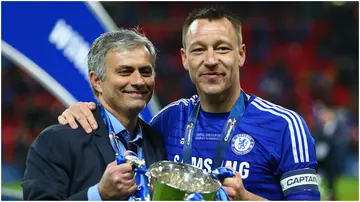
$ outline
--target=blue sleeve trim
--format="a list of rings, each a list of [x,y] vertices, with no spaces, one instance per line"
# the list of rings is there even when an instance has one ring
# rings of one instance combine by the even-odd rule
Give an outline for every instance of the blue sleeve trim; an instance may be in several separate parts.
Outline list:
[[[98,191],[98,184],[95,185],[89,188],[87,193],[88,201],[102,201],[101,197]]]
[[[285,196],[292,192],[297,191],[317,191],[319,190],[317,185],[300,185],[284,191],[284,194]]]
[[[292,192],[292,193],[285,196],[285,200],[289,200],[293,201],[298,200],[315,201],[320,201],[321,198],[320,193],[321,192],[313,190],[309,191],[302,191],[298,190],[300,191]]]

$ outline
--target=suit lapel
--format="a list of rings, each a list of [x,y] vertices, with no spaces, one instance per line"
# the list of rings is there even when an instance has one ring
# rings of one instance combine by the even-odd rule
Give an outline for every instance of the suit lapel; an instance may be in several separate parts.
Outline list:
[[[105,165],[106,166],[115,160],[115,154],[111,145],[110,142],[108,135],[108,130],[104,122],[99,108],[100,106],[98,105],[95,112],[94,113],[95,118],[98,124],[98,128],[93,132],[95,135],[96,140],[95,142],[96,146],[100,153],[104,161]]]
[[[156,158],[156,154],[154,148],[152,140],[154,139],[152,132],[147,128],[148,126],[142,119],[138,119],[141,123],[143,135],[143,149],[144,157],[147,167],[148,167],[154,162]]]

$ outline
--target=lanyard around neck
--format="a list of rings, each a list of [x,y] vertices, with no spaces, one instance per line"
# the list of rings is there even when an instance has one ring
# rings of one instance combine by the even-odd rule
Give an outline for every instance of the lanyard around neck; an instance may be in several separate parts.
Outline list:
[[[121,154],[120,149],[121,148],[120,144],[121,140],[119,140],[119,138],[115,133],[114,127],[113,126],[107,113],[106,112],[104,107],[100,105],[101,114],[104,120],[109,132],[109,137],[111,145],[113,148],[116,156],[117,156]]]
[[[227,150],[227,146],[234,132],[236,125],[240,120],[245,110],[245,103],[247,99],[246,95],[241,89],[240,95],[232,109],[225,125],[218,143],[213,161],[212,168],[213,169],[220,167],[226,151]],[[193,136],[198,116],[200,109],[200,102],[198,102],[192,111],[187,124],[185,134],[183,150],[183,162],[191,165],[192,151],[192,146]]]
[[[120,137],[118,136],[123,134],[119,133],[121,134],[116,134],[114,128],[110,119],[107,113],[106,112],[104,107],[100,105],[100,110],[106,126],[107,126],[109,133],[109,137],[111,145],[115,153],[115,157],[119,155],[123,155],[123,154],[126,150],[130,150],[128,148],[127,142],[128,143],[123,137]],[[143,159],[143,154],[141,146],[139,148],[136,144],[137,149],[135,150],[138,157],[138,158]],[[143,131],[143,127],[141,122],[140,121],[138,122],[139,126],[139,130],[142,131]]]

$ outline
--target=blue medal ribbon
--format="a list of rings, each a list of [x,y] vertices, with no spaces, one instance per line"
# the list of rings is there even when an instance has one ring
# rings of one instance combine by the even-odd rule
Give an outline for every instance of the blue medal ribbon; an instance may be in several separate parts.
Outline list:
[[[232,109],[228,118],[226,125],[225,125],[218,143],[213,161],[212,168],[213,169],[220,167],[227,149],[227,146],[234,133],[236,125],[240,120],[244,113],[247,99],[246,95],[241,89],[240,95]],[[197,119],[200,109],[200,102],[198,102],[192,111],[187,124],[185,134],[183,150],[183,162],[191,165],[192,149],[192,141]]]
[[[232,109],[223,130],[216,149],[215,155],[213,159],[212,170],[212,175],[221,181],[225,178],[234,176],[235,172],[227,168],[220,168],[222,162],[224,158],[229,142],[233,135],[236,126],[242,117],[245,111],[247,98],[245,93],[241,89],[240,95]],[[200,109],[200,101],[195,106],[189,117],[185,133],[184,143],[183,150],[183,162],[191,165],[192,149],[192,141],[197,119]],[[224,188],[222,186],[218,191],[215,196],[215,200],[226,201],[230,200]]]

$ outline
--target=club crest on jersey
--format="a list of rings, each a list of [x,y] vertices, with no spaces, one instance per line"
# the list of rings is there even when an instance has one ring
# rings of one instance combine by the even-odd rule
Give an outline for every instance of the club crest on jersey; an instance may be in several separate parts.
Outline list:
[[[231,147],[233,152],[238,155],[244,155],[250,152],[254,146],[255,145],[255,141],[254,140],[250,135],[246,134],[238,134],[234,135],[231,141]]]

